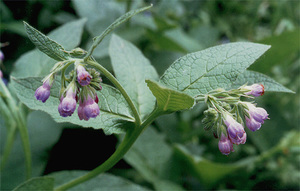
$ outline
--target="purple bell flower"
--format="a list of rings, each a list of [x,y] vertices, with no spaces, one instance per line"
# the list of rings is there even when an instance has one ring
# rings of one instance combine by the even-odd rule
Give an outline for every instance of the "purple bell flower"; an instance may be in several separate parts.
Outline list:
[[[49,79],[47,79],[43,84],[43,85],[38,88],[35,92],[35,95],[36,99],[42,101],[43,103],[48,99],[50,95],[50,91],[52,84],[49,83]]]
[[[244,93],[247,95],[252,95],[256,97],[262,96],[264,93],[264,86],[261,84],[254,84],[250,86],[245,86],[244,88],[248,90],[249,90],[251,91]]]
[[[80,100],[78,111],[78,115],[80,120],[84,119],[85,120],[87,121],[88,120],[91,118],[95,118],[100,114],[100,110],[98,104],[98,98],[96,95],[94,100],[93,98],[92,98],[88,95],[87,99],[84,99],[82,103]]]
[[[82,65],[78,65],[77,68],[77,80],[80,85],[83,86],[89,85],[92,78],[92,77],[86,70]]]
[[[66,95],[66,97],[61,97],[61,99],[60,103],[58,107],[58,110],[61,116],[64,117],[71,116],[74,112],[76,108],[76,90],[72,90],[74,89],[71,87],[67,90]]]
[[[247,106],[249,110],[248,111],[250,118],[246,117],[245,116],[247,126],[251,131],[255,131],[260,129],[261,125],[262,124],[263,124],[266,119],[268,119],[269,114],[268,114],[266,110],[260,107],[256,107],[256,106],[250,103],[246,102],[244,102]]]
[[[234,152],[233,148],[233,144],[227,136],[225,136],[222,132],[221,137],[218,144],[219,149],[222,154],[227,155],[231,153],[229,152]]]
[[[244,144],[246,142],[246,138],[244,128],[242,125],[235,120],[228,114],[226,114],[225,117],[224,123],[225,123],[227,127],[227,131],[230,139],[232,143],[239,145],[240,144]]]

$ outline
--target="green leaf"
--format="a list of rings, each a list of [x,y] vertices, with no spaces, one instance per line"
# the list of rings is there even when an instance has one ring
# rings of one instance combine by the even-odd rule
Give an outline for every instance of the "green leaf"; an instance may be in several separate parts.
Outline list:
[[[101,35],[94,38],[94,42],[90,51],[87,56],[90,56],[95,48],[100,44],[103,39],[117,27],[121,24],[127,21],[132,17],[137,14],[146,10],[152,7],[152,5],[138,9],[130,11],[120,17],[116,20],[107,28],[101,34]]]
[[[129,151],[128,151],[124,157],[124,159],[140,173],[143,178],[152,183],[157,190],[184,190],[180,186],[173,182],[167,179],[171,172],[169,165],[171,164],[170,161],[172,154],[172,149],[165,141],[164,135],[158,133],[152,128],[150,127],[144,131],[140,136]]]
[[[29,38],[35,45],[39,50],[46,54],[50,57],[58,61],[67,60],[69,57],[68,53],[64,52],[65,49],[59,44],[45,35],[40,32],[34,28],[24,21],[24,25]]]
[[[33,178],[27,181],[20,185],[12,191],[36,191],[40,190],[47,191],[52,191],[54,188],[54,179],[51,177],[36,177],[38,178]]]
[[[218,88],[229,88],[235,80],[239,73],[241,73],[248,67],[266,51],[271,47],[269,46],[260,44],[241,42],[236,43],[231,43],[210,48],[197,52],[189,54],[178,59],[169,67],[159,81],[168,87],[185,93],[191,96],[207,93],[209,91]]]
[[[184,146],[180,145],[176,145],[175,150],[179,157],[183,159],[184,163],[190,172],[192,172],[201,182],[202,183],[208,187],[212,186],[220,180],[240,169],[247,166],[248,164],[248,160],[254,161],[252,159],[252,158],[231,164],[227,164],[217,163],[210,161],[199,156],[194,155],[187,150]]]
[[[112,64],[116,77],[120,82],[131,98],[142,118],[143,118],[153,110],[155,103],[155,97],[152,95],[145,82],[145,79],[158,80],[158,75],[156,71],[147,58],[145,58],[141,52],[132,44],[115,35],[113,35],[110,43],[109,52]]]
[[[70,187],[70,191],[87,191],[85,190],[94,191],[99,191],[97,190],[106,191],[116,190],[129,191],[145,191],[149,190],[145,188],[131,182],[123,178],[113,175],[106,173],[104,173],[90,180],[71,188]],[[74,179],[87,173],[89,172],[87,171],[63,171],[59,172],[52,173],[49,175],[55,178],[55,185],[58,186]]]
[[[35,91],[38,87],[42,85],[41,78],[26,78],[24,79],[14,79],[13,85],[16,91],[21,102],[22,102],[30,108],[35,110],[39,110],[43,111],[47,113],[57,122],[69,122],[73,124],[79,125],[83,127],[91,127],[95,129],[103,129],[106,134],[119,133],[124,133],[124,125],[132,122],[134,119],[128,110],[127,102],[125,100],[118,90],[110,86],[103,84],[103,90],[98,93],[99,100],[100,106],[100,114],[97,118],[86,121],[80,121],[77,115],[77,110],[75,110],[74,114],[70,117],[65,118],[60,116],[58,112],[59,98],[58,98],[60,87],[60,81],[58,80],[55,81],[51,89],[51,94],[48,100],[44,103],[36,100],[34,96]]]
[[[14,69],[11,74],[11,75],[19,78],[23,77],[44,76],[48,74],[50,70],[57,61],[56,61],[42,53],[36,49],[28,52],[22,55],[16,62]],[[54,30],[48,34],[49,38],[61,43],[65,48],[66,50],[70,50],[76,47],[80,43],[84,25],[86,20],[84,19],[80,19],[63,25],[60,27]]]
[[[151,90],[157,101],[157,108],[161,111],[165,113],[169,113],[174,112],[180,110],[188,109],[194,106],[195,100],[190,96],[184,93],[174,90],[164,87],[160,85],[156,82],[150,80],[146,80],[146,82],[150,90]]]
[[[46,167],[48,161],[46,160],[49,154],[49,150],[58,140],[60,136],[62,129],[62,124],[58,124],[47,114],[43,112],[39,111],[33,111],[28,115],[27,120],[27,125],[30,142],[30,148],[32,156],[32,176],[40,176],[44,171]],[[1,190],[11,190],[15,187],[21,183],[25,181],[25,172],[24,157],[23,144],[19,136],[16,136],[13,146],[6,165],[1,173]],[[0,123],[0,153],[3,154],[4,141],[7,139],[8,131],[9,126],[6,127]]]
[[[246,70],[245,72],[239,75],[233,85],[233,88],[238,88],[238,87],[247,83],[250,85],[256,83],[260,83],[264,85],[265,89],[265,91],[275,92],[279,92],[294,93],[293,91],[285,87],[277,82],[271,78],[263,74],[257,72]]]

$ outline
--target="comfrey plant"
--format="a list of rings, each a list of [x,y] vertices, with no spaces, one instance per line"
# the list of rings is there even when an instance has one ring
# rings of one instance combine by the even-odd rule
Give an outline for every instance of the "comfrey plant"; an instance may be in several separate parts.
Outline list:
[[[66,190],[88,180],[109,169],[121,159],[130,148],[139,136],[158,116],[192,108],[198,103],[205,102],[209,108],[204,112],[203,122],[206,130],[212,129],[213,133],[219,139],[219,148],[222,154],[227,155],[234,150],[233,144],[240,145],[246,143],[246,126],[252,131],[257,131],[268,117],[268,113],[262,108],[257,107],[253,102],[246,100],[262,95],[266,91],[292,92],[265,75],[256,72],[245,70],[266,51],[271,46],[247,42],[229,43],[186,55],[176,60],[165,72],[160,78],[152,65],[134,45],[116,35],[112,35],[109,47],[109,53],[115,76],[113,75],[92,57],[94,50],[113,29],[133,16],[150,8],[151,6],[126,13],[109,26],[100,36],[95,37],[92,45],[88,51],[78,48],[68,51],[61,45],[25,23],[25,28],[30,39],[37,47],[41,51],[57,61],[48,74],[40,83],[41,78],[33,77],[22,79],[14,79],[13,85],[18,95],[18,98],[30,108],[44,111],[53,117],[58,122],[68,122],[85,127],[91,127],[97,129],[103,129],[106,134],[119,133],[126,133],[125,137],[113,155],[102,164],[82,177],[77,178],[55,188],[55,190]],[[115,87],[102,83],[101,79],[100,74],[112,83]],[[86,20],[79,20],[78,23],[83,24]],[[77,108],[77,116],[73,115]],[[38,100],[33,100],[34,96]]]

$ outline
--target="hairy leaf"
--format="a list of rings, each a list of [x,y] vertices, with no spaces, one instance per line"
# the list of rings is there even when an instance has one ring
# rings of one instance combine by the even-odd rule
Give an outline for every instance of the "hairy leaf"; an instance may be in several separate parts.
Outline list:
[[[12,191],[30,191],[37,190],[52,191],[54,187],[54,178],[50,177],[36,177],[38,178],[33,178],[27,181],[20,185]]]
[[[246,70],[245,72],[239,75],[233,85],[233,88],[238,88],[238,87],[247,83],[250,85],[256,83],[260,83],[264,85],[265,89],[265,91],[278,92],[294,93],[293,91],[285,87],[277,82],[271,78],[263,74],[257,72]]]
[[[221,87],[222,88],[229,88],[235,80],[239,73],[241,73],[248,67],[266,51],[271,47],[269,46],[260,44],[241,42],[236,43],[231,43],[214,47],[201,51],[189,54],[178,59],[169,67],[159,81],[166,86],[185,93],[191,96],[206,93],[211,90]]]
[[[14,69],[11,74],[11,75],[19,78],[23,77],[44,76],[48,74],[51,68],[52,68],[56,61],[42,53],[36,49],[23,54],[18,60],[17,59]],[[79,20],[73,21],[63,25],[60,27],[52,31],[48,34],[49,38],[50,38],[60,43],[64,46],[66,50],[70,50],[76,47],[80,43],[84,25],[86,20],[84,18]]]
[[[58,61],[60,61],[68,59],[69,57],[68,53],[64,52],[65,49],[59,44],[42,33],[34,28],[24,21],[24,25],[29,38],[36,46],[39,50],[46,54],[50,57]]]
[[[191,108],[194,104],[194,98],[184,93],[174,90],[164,87],[160,85],[156,82],[150,80],[146,80],[146,82],[150,90],[151,90],[157,101],[157,107],[160,111],[168,113]]]
[[[44,103],[36,100],[34,96],[35,91],[41,84],[41,78],[26,78],[24,79],[14,79],[13,85],[16,90],[19,99],[26,105],[30,108],[36,110],[41,110],[51,115],[54,120],[58,122],[68,122],[85,127],[91,127],[95,129],[103,129],[106,134],[119,133],[124,132],[124,125],[133,121],[134,120],[127,108],[128,108],[127,103],[119,91],[112,87],[107,85],[103,85],[103,90],[98,94],[100,107],[100,115],[96,118],[88,121],[80,120],[77,115],[77,109],[72,116],[65,118],[60,116],[58,112],[59,98],[58,99],[60,85],[58,80],[54,83],[51,89],[51,94],[48,100]]]
[[[110,55],[112,64],[116,77],[120,82],[128,93],[142,117],[143,118],[153,110],[155,103],[155,97],[152,95],[145,82],[145,79],[158,80],[158,75],[156,71],[147,58],[145,58],[141,52],[135,46],[119,37],[114,34],[111,39],[109,50]]]

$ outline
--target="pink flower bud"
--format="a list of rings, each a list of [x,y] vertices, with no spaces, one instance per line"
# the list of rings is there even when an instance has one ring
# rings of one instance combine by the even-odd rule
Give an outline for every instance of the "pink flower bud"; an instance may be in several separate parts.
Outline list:
[[[230,139],[232,142],[233,143],[238,145],[240,144],[244,144],[246,140],[245,134],[246,134],[242,125],[235,120],[229,115],[228,114],[224,116],[226,117],[225,118],[224,123],[225,123],[227,127],[227,131]]]
[[[61,116],[64,117],[71,116],[74,112],[76,108],[76,91],[72,89],[74,88],[69,88],[66,93],[66,97],[63,98],[62,96],[61,101],[59,105],[58,110]]]
[[[248,90],[249,90],[251,91],[244,93],[247,95],[252,95],[256,97],[260,96],[264,94],[264,86],[261,84],[254,84],[250,86],[245,86],[244,88]]]
[[[229,138],[222,133],[221,136],[221,137],[218,144],[219,149],[222,154],[227,155],[231,153],[229,152],[234,152],[233,147],[233,145]]]
[[[48,99],[50,95],[50,91],[52,84],[50,86],[49,81],[49,79],[47,79],[43,84],[43,85],[38,88],[35,92],[35,95],[36,99],[42,101],[43,103]]]
[[[91,76],[82,65],[78,65],[77,68],[77,80],[80,85],[83,86],[89,85],[92,77]]]

